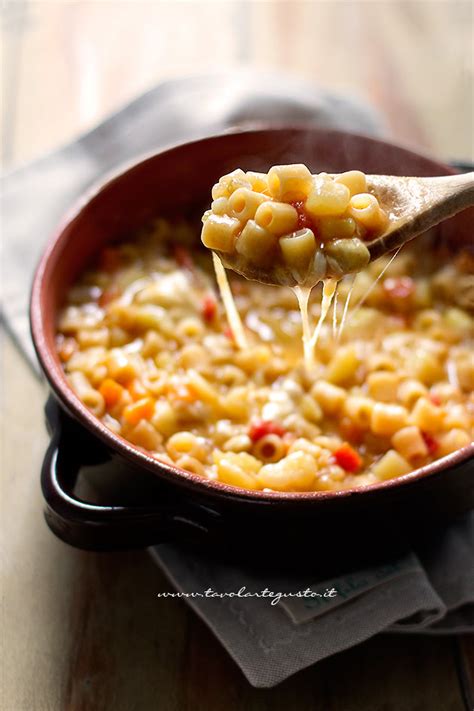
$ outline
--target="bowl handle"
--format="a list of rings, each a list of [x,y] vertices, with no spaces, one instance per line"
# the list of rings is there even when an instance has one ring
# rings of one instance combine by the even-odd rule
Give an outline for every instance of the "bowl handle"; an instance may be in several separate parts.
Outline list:
[[[51,440],[43,461],[41,477],[42,491],[46,502],[45,519],[52,532],[66,543],[85,550],[106,551],[140,548],[168,541],[192,541],[197,544],[201,538],[209,539],[209,528],[217,523],[221,516],[208,507],[186,503],[179,493],[164,489],[156,505],[103,505],[87,502],[74,493],[73,489],[81,466],[106,462],[110,457],[106,448],[62,411],[50,396],[45,409],[48,427],[51,433]]]

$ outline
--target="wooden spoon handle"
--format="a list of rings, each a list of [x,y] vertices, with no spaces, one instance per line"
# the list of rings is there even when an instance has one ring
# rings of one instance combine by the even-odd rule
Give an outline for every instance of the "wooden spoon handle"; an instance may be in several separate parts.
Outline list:
[[[424,209],[414,215],[412,219],[405,221],[399,226],[367,244],[372,261],[386,253],[399,248],[412,239],[443,221],[453,216],[459,212],[474,205],[474,172],[465,174],[455,175],[448,178],[444,177],[427,178],[421,179],[426,186],[433,190],[435,197],[432,203]]]

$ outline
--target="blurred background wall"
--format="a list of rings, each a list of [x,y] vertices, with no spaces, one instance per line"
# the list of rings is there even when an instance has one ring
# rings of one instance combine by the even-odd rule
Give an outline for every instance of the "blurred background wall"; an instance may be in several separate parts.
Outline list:
[[[365,0],[216,0],[212,1],[188,0],[146,1],[142,0],[42,1],[5,0],[2,13],[2,35],[3,45],[2,160],[5,170],[26,162],[83,132],[124,103],[164,79],[242,65],[283,70],[328,87],[365,97],[385,114],[395,140],[416,146],[445,159],[473,159],[473,3],[469,0]]]

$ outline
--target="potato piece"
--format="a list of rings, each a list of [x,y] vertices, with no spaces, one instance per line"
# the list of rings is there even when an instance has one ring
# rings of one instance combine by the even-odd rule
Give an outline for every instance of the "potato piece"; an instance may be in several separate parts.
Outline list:
[[[414,377],[425,385],[429,386],[445,378],[445,370],[443,365],[435,354],[425,350],[417,349],[413,355],[411,366]]]
[[[472,439],[466,430],[455,428],[450,431],[445,433],[439,437],[439,446],[437,452],[436,451],[437,456],[442,457],[447,455],[469,445],[472,441]]]
[[[403,406],[384,403],[375,403],[371,417],[371,429],[374,434],[384,436],[390,436],[407,424],[408,412]]]
[[[367,379],[368,393],[370,397],[376,400],[384,402],[394,402],[397,398],[400,378],[397,373],[384,371],[376,371],[368,375]]]
[[[359,366],[360,362],[355,346],[352,343],[344,346],[340,346],[336,351],[329,364],[326,373],[326,377],[329,382],[337,385],[350,382],[353,378]]]
[[[405,458],[400,455],[396,451],[391,449],[372,467],[372,473],[376,475],[381,480],[386,480],[398,477],[408,473],[412,470],[412,468]]]
[[[432,433],[436,432],[443,428],[445,413],[443,409],[437,406],[424,397],[420,397],[417,401],[411,414],[412,422],[425,432]]]

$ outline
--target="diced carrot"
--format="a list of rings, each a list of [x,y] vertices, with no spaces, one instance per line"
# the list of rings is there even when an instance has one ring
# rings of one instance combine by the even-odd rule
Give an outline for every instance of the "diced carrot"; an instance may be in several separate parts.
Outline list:
[[[177,388],[175,392],[176,398],[183,402],[191,403],[196,401],[197,397],[196,393],[191,386],[186,385],[182,385]]]
[[[143,398],[147,396],[148,392],[141,382],[137,379],[134,379],[128,384],[127,389],[130,394],[135,401]]]
[[[431,455],[435,454],[437,450],[439,445],[437,441],[433,436],[426,432],[421,431],[422,436],[425,443],[427,447],[429,454]]]
[[[106,306],[121,295],[121,291],[117,285],[111,285],[110,287],[103,291],[98,301],[99,306],[104,307]]]
[[[61,337],[61,340],[58,345],[58,353],[59,357],[62,362],[66,362],[70,359],[73,354],[77,349],[77,341],[73,338],[65,338]]]
[[[429,399],[434,405],[439,406],[443,405],[442,404],[442,402],[438,395],[432,394],[431,394],[429,395]]]
[[[99,268],[109,273],[115,271],[119,269],[122,263],[122,257],[120,252],[118,248],[110,247],[106,247],[100,252],[99,264]]]
[[[170,399],[184,403],[184,402],[191,403],[196,401],[197,397],[196,393],[192,389],[188,384],[181,383],[179,384],[170,384],[168,388],[168,392]]]
[[[213,321],[217,313],[217,302],[213,294],[209,294],[204,297],[202,302],[201,309],[203,319],[208,323]]]
[[[356,450],[350,446],[350,444],[346,442],[333,452],[333,457],[336,463],[345,471],[353,473],[359,470],[362,465],[362,459]]]
[[[106,378],[99,387],[99,391],[102,395],[104,399],[107,408],[109,409],[113,407],[117,404],[121,397],[124,389],[120,384],[110,378]]]
[[[153,416],[154,410],[154,401],[151,397],[146,397],[129,405],[124,408],[123,413],[124,418],[129,424],[134,425],[143,419],[149,419]]]
[[[279,423],[271,421],[258,420],[251,424],[248,434],[251,440],[255,442],[268,434],[275,434],[281,437],[286,433],[285,428]]]

